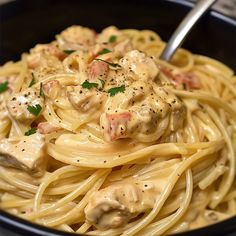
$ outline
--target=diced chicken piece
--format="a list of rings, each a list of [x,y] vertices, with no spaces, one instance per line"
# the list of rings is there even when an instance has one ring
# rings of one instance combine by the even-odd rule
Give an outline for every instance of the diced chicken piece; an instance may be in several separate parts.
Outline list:
[[[187,88],[192,89],[200,89],[201,87],[201,83],[198,77],[193,73],[184,72],[182,73],[173,73],[170,69],[163,67],[160,68],[161,72],[173,82],[171,83],[174,83],[177,88],[178,88],[185,85]]]
[[[53,99],[57,98],[60,95],[62,87],[60,83],[58,83],[60,82],[56,80],[52,80],[50,81],[49,81],[43,84],[43,90],[45,95],[50,98]]]
[[[102,61],[94,60],[88,65],[88,75],[89,81],[94,81],[96,79],[100,79],[105,80],[107,77],[109,69],[109,67],[108,63]]]
[[[37,81],[40,81],[46,77],[50,75],[52,75],[62,73],[64,72],[64,68],[62,63],[57,57],[47,54],[41,54],[40,58],[39,63],[35,69],[34,67],[34,74],[37,79]]]
[[[41,167],[41,163],[42,163],[45,152],[44,147],[45,149],[45,143],[44,136],[38,133],[37,133],[30,136],[26,136],[16,139],[4,139],[0,141],[0,165],[12,167],[19,169],[26,170],[24,171],[37,172]]]
[[[88,46],[92,46],[95,42],[96,33],[95,31],[85,27],[79,26],[72,26],[63,31],[61,33],[58,37],[59,40],[61,38],[64,42],[69,43],[70,47],[70,48],[67,49],[74,49],[73,46],[74,45],[81,45],[85,47]]]
[[[114,141],[121,138],[131,138],[136,139],[142,142],[149,142],[156,141],[168,131],[175,131],[182,127],[186,112],[183,102],[178,99],[171,91],[167,91],[162,87],[155,86],[155,90],[151,84],[146,84],[146,82],[142,80],[138,80],[126,87],[124,92],[121,92],[109,98],[105,105],[105,111],[100,118],[100,126],[103,131],[104,137],[106,141]]]
[[[58,45],[54,43],[55,44],[51,43],[53,44],[37,44],[34,48],[30,50],[31,55],[34,54],[40,53],[45,54],[46,54],[57,57],[58,59],[63,60],[65,57],[65,53],[60,49]]]
[[[7,103],[7,108],[11,116],[15,119],[21,121],[25,121],[25,122],[34,120],[35,119],[40,115],[43,109],[44,105],[44,100],[43,96],[40,96],[40,92],[34,88],[31,87],[21,92],[17,93],[14,94],[9,97]],[[36,115],[29,111],[29,107],[34,107],[40,112]]]
[[[156,95],[157,93],[159,97],[166,102],[166,103],[170,108],[170,114],[169,112],[170,118],[170,124],[169,122],[170,130],[172,131],[176,131],[178,128],[183,126],[184,119],[186,114],[186,109],[182,101],[179,100],[173,93],[169,91],[164,87],[158,87],[155,89]]]
[[[4,83],[4,82],[8,81],[8,87],[10,92],[13,92],[15,87],[15,83],[17,79],[17,75],[11,75],[9,76],[0,76],[0,83]]]
[[[133,49],[131,43],[129,39],[127,39],[117,44],[114,48],[114,55],[117,57],[121,57],[125,56],[125,54]]]
[[[103,93],[100,92],[95,89],[85,89],[80,86],[75,86],[73,91],[68,92],[68,98],[74,108],[77,109],[82,112],[88,112],[89,110],[96,109],[94,110],[98,109],[102,105],[104,97]]]
[[[114,40],[114,44],[115,43],[118,41],[120,41],[120,39],[122,36],[122,32],[118,30],[115,26],[110,26],[106,28],[99,34],[98,35],[96,39],[96,42],[99,43],[108,43],[110,39],[112,36],[116,37],[116,40]]]
[[[55,132],[61,130],[61,128],[59,127],[57,127],[53,125],[48,122],[42,122],[38,124],[38,127],[37,127],[40,134],[49,134],[53,132]]]
[[[56,59],[63,60],[65,57],[66,56],[64,52],[59,47],[57,44],[38,44],[37,46],[30,50],[30,54],[27,57],[27,62],[28,66],[30,69],[34,69],[38,67],[43,64],[43,63],[45,56],[50,56],[45,58],[56,57]],[[55,62],[55,59],[54,60]]]
[[[154,80],[157,76],[159,72],[159,70],[154,60],[143,53],[142,53],[137,50],[133,50],[129,52],[121,59],[120,58],[119,64],[129,73],[134,73],[138,80],[139,79],[147,81],[150,80]]]
[[[146,185],[144,186],[139,183],[131,181],[116,184],[109,186],[95,193],[91,198],[85,210],[85,215],[88,222],[95,226],[99,229],[103,230],[121,227],[127,223],[130,219],[134,218],[139,214],[143,212],[148,209],[152,208],[157,197],[159,192],[154,188],[147,188]]]

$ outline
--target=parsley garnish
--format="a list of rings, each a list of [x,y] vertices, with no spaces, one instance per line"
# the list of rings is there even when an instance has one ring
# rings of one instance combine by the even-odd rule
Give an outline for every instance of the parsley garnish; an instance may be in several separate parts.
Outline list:
[[[38,104],[34,105],[36,106],[30,106],[30,104],[27,108],[28,111],[32,114],[36,116],[38,116],[42,109],[42,107]]]
[[[35,77],[33,72],[32,74],[32,79],[29,85],[29,87],[32,87],[36,82]]]
[[[101,55],[106,54],[111,52],[112,51],[106,48],[105,48],[99,52],[98,51],[98,55]]]
[[[82,83],[82,87],[85,88],[90,89],[94,87],[98,87],[98,84],[96,83],[91,83],[86,80],[86,81]]]
[[[103,89],[105,85],[105,81],[101,79],[99,79],[101,83],[102,87],[101,88]]]
[[[115,87],[108,90],[108,93],[111,95],[109,96],[114,96],[118,93],[122,92],[122,94],[125,90],[125,85],[123,85],[119,87]]]
[[[26,132],[25,133],[24,135],[27,136],[29,136],[36,133],[37,129],[38,128],[33,127],[35,128],[32,128]]]
[[[63,51],[65,54],[69,54],[68,55],[76,51],[77,50],[65,50]]]
[[[113,67],[122,67],[118,64],[109,62],[99,58],[96,58],[95,60],[104,62]]]
[[[1,93],[5,92],[8,88],[8,81],[4,81],[6,82],[0,83],[0,93]]]
[[[111,35],[109,39],[109,42],[112,43],[116,41],[117,40],[117,36],[115,35]]]

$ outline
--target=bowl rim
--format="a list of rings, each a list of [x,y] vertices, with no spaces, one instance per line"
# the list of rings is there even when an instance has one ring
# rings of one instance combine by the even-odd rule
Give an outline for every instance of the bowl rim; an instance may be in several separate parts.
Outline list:
[[[51,228],[46,227],[23,219],[6,212],[0,209],[0,228],[7,229],[13,232],[26,233],[28,235],[41,236],[45,235],[50,236],[65,236],[82,235],[68,232],[65,232]],[[213,235],[215,236],[220,235],[231,234],[236,232],[235,230],[236,220],[236,216],[230,218],[223,221],[217,222],[217,223],[181,233],[175,234],[177,236],[186,236],[209,235]],[[236,19],[225,15],[217,10],[211,9],[208,14],[212,17],[219,20],[224,22],[229,25],[236,27]],[[163,2],[167,2],[186,7],[191,8],[196,4],[192,1],[186,0],[160,0]],[[18,0],[10,0],[12,1],[0,3],[0,8],[8,5],[15,4]]]

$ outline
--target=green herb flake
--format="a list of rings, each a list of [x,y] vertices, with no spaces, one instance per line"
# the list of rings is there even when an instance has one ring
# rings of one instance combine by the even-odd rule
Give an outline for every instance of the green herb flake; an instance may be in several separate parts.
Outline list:
[[[69,55],[77,50],[63,50],[64,53],[68,55]]]
[[[86,80],[86,81],[82,83],[82,87],[88,89],[90,89],[94,87],[97,88],[98,86],[98,84],[96,83],[90,83],[90,82]]]
[[[36,116],[38,116],[40,113],[42,109],[42,107],[38,104],[34,105],[36,106],[30,106],[30,104],[27,108],[28,111],[32,114]]]
[[[115,87],[108,90],[108,93],[111,95],[109,96],[114,96],[118,93],[122,92],[122,94],[125,90],[125,85],[123,85],[119,87]]]
[[[36,83],[36,79],[35,78],[34,73],[32,73],[32,79],[29,85],[29,87],[31,87]]]
[[[101,55],[106,54],[111,52],[112,51],[106,48],[105,48],[99,52],[98,51],[98,55]]]
[[[29,136],[36,133],[37,129],[38,128],[33,127],[35,128],[32,128],[26,132],[25,133],[24,135],[27,136]]]
[[[7,91],[9,87],[8,86],[8,81],[4,81],[6,82],[0,83],[0,93],[2,93],[6,91],[6,89]]]
[[[112,63],[99,58],[96,58],[95,60],[104,62],[113,67],[122,67],[120,65],[116,63]]]
[[[101,88],[103,89],[105,85],[105,81],[101,79],[99,79],[101,83],[102,87]]]
[[[112,43],[116,41],[117,40],[117,36],[115,35],[111,35],[109,39],[109,43]]]

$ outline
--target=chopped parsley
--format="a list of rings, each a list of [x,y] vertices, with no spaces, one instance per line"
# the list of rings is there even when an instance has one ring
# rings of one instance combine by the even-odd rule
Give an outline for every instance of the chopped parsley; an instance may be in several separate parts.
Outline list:
[[[101,55],[106,54],[111,52],[112,51],[106,48],[105,48],[99,52],[98,51],[98,55]]]
[[[45,95],[43,91],[43,85],[44,84],[40,83],[40,91],[39,95],[45,97]]]
[[[8,88],[8,81],[4,81],[6,82],[0,83],[0,93],[1,93],[5,92]]]
[[[122,67],[120,65],[116,63],[112,63],[99,58],[96,58],[95,60],[104,62],[113,67]]]
[[[34,105],[36,106],[30,106],[30,104],[27,108],[28,111],[32,114],[36,116],[38,116],[40,113],[42,109],[42,107],[38,104]]]
[[[64,53],[69,55],[77,50],[63,50]]]
[[[35,77],[33,72],[32,74],[32,79],[29,85],[29,87],[32,87],[36,82]]]
[[[125,90],[125,85],[123,85],[119,87],[110,88],[108,91],[108,93],[111,95],[109,96],[114,96],[118,93],[122,92],[122,94]]]
[[[90,83],[90,82],[86,80],[86,81],[82,83],[82,87],[85,88],[90,89],[94,87],[97,88],[98,86],[98,84],[96,83]]]
[[[115,35],[111,35],[109,39],[109,43],[112,43],[116,41],[117,40],[117,36]]]
[[[25,133],[24,135],[27,136],[29,136],[36,133],[37,129],[35,126],[34,128],[32,128],[26,132]]]

